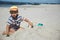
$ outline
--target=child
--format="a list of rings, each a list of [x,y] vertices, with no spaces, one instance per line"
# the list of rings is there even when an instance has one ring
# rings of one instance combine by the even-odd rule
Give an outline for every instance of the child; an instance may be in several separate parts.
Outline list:
[[[6,27],[6,31],[5,31],[2,33],[8,36],[16,31],[21,28],[20,25],[21,22],[23,21],[27,22],[30,26],[30,28],[33,28],[33,26],[32,22],[27,19],[28,18],[24,18],[21,16],[19,16],[18,11],[18,7],[14,6],[13,5],[10,9],[10,13],[11,15],[8,19]]]

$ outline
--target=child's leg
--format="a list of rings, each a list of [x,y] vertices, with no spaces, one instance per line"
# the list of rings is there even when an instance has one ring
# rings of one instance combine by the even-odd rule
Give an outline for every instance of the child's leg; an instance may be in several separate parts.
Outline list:
[[[13,28],[11,28],[9,34],[13,34],[15,31]]]
[[[13,34],[15,31],[15,29],[11,28],[10,27],[9,34],[9,35]],[[5,31],[1,34],[6,35],[7,35],[7,32]],[[23,30],[25,28],[21,27],[17,30]]]
[[[16,31],[12,28],[11,28],[9,32],[9,36],[10,35]],[[6,35],[7,35],[6,31],[5,31],[1,34]]]
[[[5,30],[2,34],[5,35],[7,34]]]

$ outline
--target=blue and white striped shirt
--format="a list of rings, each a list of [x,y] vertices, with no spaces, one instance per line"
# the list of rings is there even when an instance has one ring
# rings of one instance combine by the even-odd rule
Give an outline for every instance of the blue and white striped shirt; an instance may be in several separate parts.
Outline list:
[[[9,25],[13,25],[20,26],[20,24],[23,20],[24,18],[23,17],[18,15],[17,18],[17,20],[14,20],[11,15],[10,18],[9,16],[7,23]]]

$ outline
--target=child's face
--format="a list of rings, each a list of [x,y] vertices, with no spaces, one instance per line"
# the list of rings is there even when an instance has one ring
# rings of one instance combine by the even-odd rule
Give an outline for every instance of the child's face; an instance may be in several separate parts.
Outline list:
[[[18,13],[18,10],[16,9],[14,9],[10,11],[11,16],[16,17]]]
[[[11,16],[16,17],[18,15],[16,14],[11,14]]]

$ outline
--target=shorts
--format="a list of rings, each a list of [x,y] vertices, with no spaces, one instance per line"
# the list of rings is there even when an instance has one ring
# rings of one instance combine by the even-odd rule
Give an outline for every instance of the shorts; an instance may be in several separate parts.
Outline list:
[[[10,25],[10,28],[12,28],[16,31],[21,27],[14,25]]]

